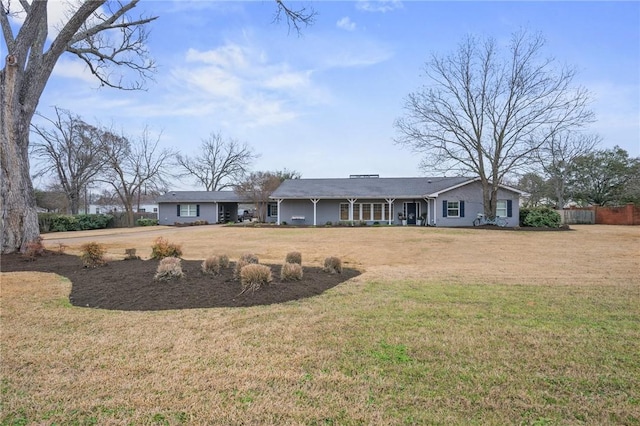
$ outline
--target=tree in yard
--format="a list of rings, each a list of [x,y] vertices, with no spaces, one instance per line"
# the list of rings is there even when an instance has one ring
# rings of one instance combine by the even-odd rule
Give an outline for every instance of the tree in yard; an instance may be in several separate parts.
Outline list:
[[[550,192],[549,196],[555,201],[555,207],[559,209],[563,209],[566,202],[567,192],[567,186],[574,160],[582,156],[586,156],[593,152],[595,148],[600,141],[600,137],[596,135],[584,134],[577,132],[562,132],[551,136],[540,148],[537,152],[538,161],[547,178],[547,181]]]
[[[537,207],[543,204],[543,200],[549,197],[549,184],[543,177],[533,172],[529,172],[520,177],[517,184],[515,186],[519,189],[526,192],[528,196],[524,201],[523,207]]]
[[[232,186],[244,176],[252,162],[257,156],[250,147],[235,140],[231,139],[224,140],[220,133],[212,133],[208,139],[203,140],[200,149],[200,154],[194,157],[177,155],[177,163],[187,172],[182,175],[194,177],[198,184],[203,186],[206,191],[218,191]]]
[[[168,174],[166,168],[175,153],[168,149],[159,149],[159,137],[154,142],[151,138],[149,130],[145,128],[140,138],[132,142],[127,138],[115,135],[114,133],[105,131],[103,137],[102,152],[105,162],[103,171],[97,181],[109,185],[117,195],[126,212],[129,226],[134,226],[133,207],[139,194],[147,188],[153,190],[165,186]]]
[[[266,217],[267,209],[267,205],[269,202],[269,197],[279,186],[285,179],[299,179],[301,175],[297,172],[293,171],[289,171],[285,169],[284,171],[268,172],[252,172],[239,182],[235,187],[235,191],[239,194],[252,200],[256,208],[259,222],[264,222]]]
[[[614,149],[601,150],[575,158],[572,164],[569,181],[570,192],[574,200],[590,205],[617,205],[633,201],[640,201],[640,158],[633,158],[629,156],[627,151],[617,146]]]
[[[50,126],[32,124],[32,129],[37,138],[33,145],[33,153],[43,159],[46,164],[40,169],[39,174],[53,173],[67,198],[71,214],[78,214],[82,194],[100,171],[104,162],[101,155],[100,140],[100,130],[86,123],[79,117],[66,110],[55,107],[55,118],[50,119],[40,115],[46,120]]]
[[[54,67],[62,54],[69,53],[79,57],[102,85],[120,89],[139,89],[155,69],[155,63],[148,57],[146,25],[158,18],[150,16],[132,17],[131,12],[140,0],[125,0],[114,2],[99,0],[76,2],[67,14],[67,19],[56,34],[49,34],[48,1],[21,1],[0,0],[0,24],[7,53],[0,75],[0,206],[1,253],[8,253],[26,249],[28,243],[37,241],[39,233],[34,193],[29,170],[29,132],[31,120]],[[312,23],[316,12],[290,9],[281,0],[276,0],[278,16],[284,15],[289,23],[298,29],[299,25]],[[123,79],[127,71],[132,71],[137,78],[128,83]]]
[[[406,116],[397,120],[395,125],[400,135],[395,141],[425,155],[423,166],[438,170],[451,170],[463,174],[470,173],[480,178],[483,193],[484,215],[495,218],[498,188],[507,175],[521,168],[532,160],[533,154],[553,136],[592,121],[594,115],[586,109],[589,98],[587,90],[571,87],[575,73],[572,69],[556,68],[554,60],[540,58],[545,40],[539,35],[530,35],[523,31],[513,35],[507,52],[502,52],[493,39],[480,41],[472,37],[467,38],[454,53],[447,56],[433,55],[424,69],[431,85],[408,95],[405,106]]]

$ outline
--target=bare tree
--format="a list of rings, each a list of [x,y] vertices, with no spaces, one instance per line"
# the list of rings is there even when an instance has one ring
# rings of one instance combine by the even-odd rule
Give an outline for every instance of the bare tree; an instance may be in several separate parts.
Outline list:
[[[246,173],[254,159],[258,157],[250,147],[233,139],[224,140],[220,133],[212,133],[208,139],[203,140],[200,149],[200,154],[194,157],[177,155],[177,163],[187,172],[181,175],[194,177],[198,184],[203,186],[206,191],[218,191],[230,187],[239,181]]]
[[[540,35],[531,36],[523,31],[513,35],[508,52],[502,53],[493,39],[482,41],[468,37],[454,53],[443,57],[434,54],[424,69],[431,85],[408,96],[405,107],[406,115],[395,123],[400,135],[395,141],[425,155],[423,166],[479,176],[483,192],[484,212],[487,217],[495,217],[498,187],[507,175],[531,161],[532,155],[554,135],[592,121],[594,115],[586,109],[589,99],[586,89],[572,87],[575,70],[556,67],[554,60],[540,58],[545,41]]]
[[[564,132],[556,134],[550,136],[537,152],[538,161],[542,169],[546,175],[548,184],[553,194],[557,208],[562,209],[566,201],[568,182],[571,176],[571,170],[576,159],[587,155],[594,152],[595,147],[599,144],[601,138],[597,135],[574,132]]]
[[[37,240],[39,233],[34,193],[29,170],[29,129],[31,120],[54,67],[63,53],[70,53],[83,60],[101,85],[121,89],[140,89],[147,78],[151,77],[155,69],[154,61],[147,54],[147,25],[158,17],[152,16],[133,17],[131,13],[140,0],[122,0],[118,1],[96,0],[73,3],[57,35],[51,36],[48,32],[48,0],[33,1],[21,0],[13,3],[9,0],[0,0],[0,25],[8,54],[0,74],[0,169],[1,253],[8,253],[26,249],[27,243]],[[288,23],[297,29],[312,22],[315,14],[288,8],[282,1],[276,0],[279,17],[284,14]],[[126,71],[132,71],[136,78],[131,81],[125,81]],[[10,16],[22,16],[21,23],[10,22]]]
[[[267,211],[267,205],[269,201],[269,197],[285,179],[295,179],[300,177],[300,173],[293,171],[289,171],[285,169],[285,171],[267,172],[260,171],[251,173],[235,186],[235,191],[239,194],[252,200],[256,208],[259,222],[264,222]]]
[[[168,149],[159,149],[159,136],[155,141],[151,140],[151,136],[149,131],[146,127],[140,138],[133,142],[124,137],[118,136],[111,132],[105,132],[105,139],[102,144],[105,161],[104,171],[98,180],[110,186],[118,196],[127,214],[129,226],[134,226],[133,213],[133,207],[136,202],[137,195],[146,188],[153,189],[167,185],[164,180],[168,175],[166,167],[175,153]]]
[[[101,155],[99,129],[86,123],[78,116],[55,106],[55,118],[50,118],[37,114],[47,121],[49,125],[32,125],[32,131],[38,137],[33,144],[33,153],[45,161],[45,165],[39,169],[38,174],[53,173],[68,200],[71,214],[78,214],[80,203],[83,192],[101,170],[104,161]]]

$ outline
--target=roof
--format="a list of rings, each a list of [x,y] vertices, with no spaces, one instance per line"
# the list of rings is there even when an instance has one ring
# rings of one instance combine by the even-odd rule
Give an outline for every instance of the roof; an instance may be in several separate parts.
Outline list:
[[[235,191],[170,191],[156,198],[158,203],[193,202],[252,202],[245,197],[239,196]]]
[[[329,198],[339,199],[352,198],[420,198],[442,192],[475,181],[475,179],[467,177],[413,177],[411,178],[338,178],[316,179],[298,179],[286,180],[271,195],[272,199]]]

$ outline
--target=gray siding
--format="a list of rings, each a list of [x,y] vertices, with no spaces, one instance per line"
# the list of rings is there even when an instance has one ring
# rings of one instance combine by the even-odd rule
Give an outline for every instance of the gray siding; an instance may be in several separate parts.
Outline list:
[[[484,212],[482,197],[482,191],[480,182],[475,182],[439,195],[435,202],[433,207],[435,211],[436,225],[445,227],[468,226],[472,226],[478,214]],[[507,218],[507,226],[514,227],[519,225],[519,194],[511,191],[500,188],[498,191],[498,200],[512,200],[512,216]],[[456,217],[452,218],[443,216],[443,201],[464,201],[464,217]]]
[[[184,202],[178,204],[185,204],[200,205],[200,215],[196,217],[177,216],[177,207],[178,203],[160,203],[159,206],[158,216],[160,225],[172,225],[176,223],[192,223],[196,221],[206,221],[213,224],[218,222],[218,203],[206,203]]]

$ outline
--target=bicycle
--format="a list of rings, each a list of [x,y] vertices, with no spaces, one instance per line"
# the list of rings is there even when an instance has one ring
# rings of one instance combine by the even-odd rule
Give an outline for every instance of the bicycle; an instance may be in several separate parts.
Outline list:
[[[507,219],[500,217],[488,218],[483,213],[479,213],[476,218],[473,222],[473,226],[488,225],[493,225],[501,227],[507,227]]]

